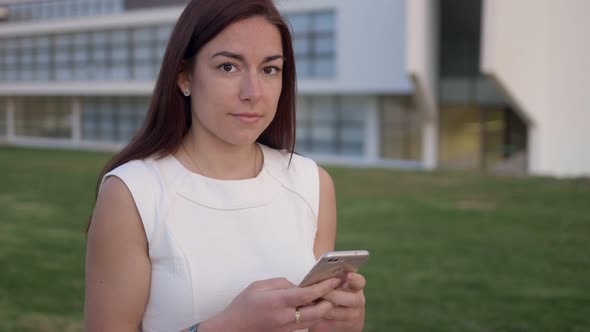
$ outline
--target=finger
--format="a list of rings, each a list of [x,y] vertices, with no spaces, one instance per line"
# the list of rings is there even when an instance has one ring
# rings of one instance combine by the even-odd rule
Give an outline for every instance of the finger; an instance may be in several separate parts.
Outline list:
[[[336,289],[323,296],[323,299],[327,300],[337,306],[350,307],[360,307],[364,305],[364,296],[362,291],[356,292],[351,292],[343,290]]]
[[[273,279],[259,280],[251,284],[251,286],[257,289],[263,290],[282,289],[295,288],[293,287],[297,287],[285,278],[271,278]]]
[[[360,274],[352,272],[349,272],[347,275],[346,280],[348,288],[353,291],[358,291],[363,290],[366,285],[366,279]]]
[[[297,323],[295,319],[295,312],[292,308],[288,311],[289,319],[288,329],[292,330],[307,329],[312,327],[321,321],[322,317],[324,317],[328,312],[334,308],[334,305],[328,301],[321,301],[316,304],[310,305],[303,307],[299,308],[300,316],[300,323]]]
[[[291,307],[296,307],[310,303],[326,294],[330,291],[337,287],[341,280],[336,278],[331,278],[313,285],[301,288],[297,287],[283,290],[284,299],[287,305]]]
[[[324,319],[336,321],[345,321],[356,320],[360,318],[363,314],[363,309],[357,308],[334,307],[324,315]]]

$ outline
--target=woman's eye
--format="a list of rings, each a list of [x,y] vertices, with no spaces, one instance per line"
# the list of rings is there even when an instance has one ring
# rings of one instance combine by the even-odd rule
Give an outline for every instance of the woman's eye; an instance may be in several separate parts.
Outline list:
[[[227,72],[235,72],[236,70],[235,66],[232,64],[228,63],[224,63],[217,68],[220,68],[222,71]]]
[[[280,70],[280,68],[276,67],[272,66],[274,67],[267,67],[263,70],[265,74],[269,75],[273,75],[277,74]]]

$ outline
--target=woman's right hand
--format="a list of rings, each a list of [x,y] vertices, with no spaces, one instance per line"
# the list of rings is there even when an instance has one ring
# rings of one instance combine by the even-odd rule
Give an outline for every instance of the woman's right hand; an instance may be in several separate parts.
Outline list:
[[[276,278],[254,282],[241,292],[221,314],[201,324],[198,330],[205,332],[209,330],[214,331],[221,327],[225,330],[238,332],[291,331],[310,328],[317,324],[325,314],[333,308],[331,302],[323,300],[315,304],[311,303],[333,290],[341,283],[336,277],[307,287],[299,288],[284,278]],[[299,307],[300,317],[300,322],[296,323],[296,311]]]

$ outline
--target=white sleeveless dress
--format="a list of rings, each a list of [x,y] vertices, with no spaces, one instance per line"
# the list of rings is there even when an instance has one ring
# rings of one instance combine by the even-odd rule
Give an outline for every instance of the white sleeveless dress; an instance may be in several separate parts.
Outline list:
[[[132,195],[140,215],[148,241],[151,264],[151,282],[149,299],[143,318],[141,332],[164,332],[179,331],[197,322],[206,320],[224,310],[237,295],[253,281],[283,276],[297,285],[316,261],[313,251],[319,205],[319,176],[317,164],[310,159],[294,154],[289,165],[291,155],[287,152],[275,150],[260,144],[264,159],[262,170],[256,178],[241,180],[217,180],[190,172],[174,156],[131,161],[106,174],[103,180],[110,176],[116,176],[125,183]]]

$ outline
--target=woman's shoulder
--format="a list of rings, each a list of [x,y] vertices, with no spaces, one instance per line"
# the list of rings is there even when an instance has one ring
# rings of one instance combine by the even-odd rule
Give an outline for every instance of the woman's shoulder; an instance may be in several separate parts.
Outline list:
[[[318,166],[314,160],[303,155],[283,149],[276,149],[264,146],[265,152],[265,157],[268,157],[268,160],[265,160],[271,168],[282,170],[286,175],[297,174],[303,172],[317,172]]]
[[[134,179],[138,179],[142,180],[146,182],[150,182],[157,181],[158,177],[158,173],[155,166],[155,162],[153,158],[148,158],[144,159],[138,159],[129,161],[122,164],[116,167],[105,174],[103,178],[103,182],[108,176],[114,176],[127,178]]]
[[[122,164],[105,174],[102,180],[100,193],[103,188],[107,190],[107,179],[114,177],[119,179],[116,190],[120,192],[127,191],[131,195],[132,201],[140,216],[147,238],[148,242],[150,242],[156,229],[156,225],[162,210],[166,205],[166,198],[163,194],[163,180],[158,167],[159,161],[153,158],[148,158],[144,159],[133,160]]]

